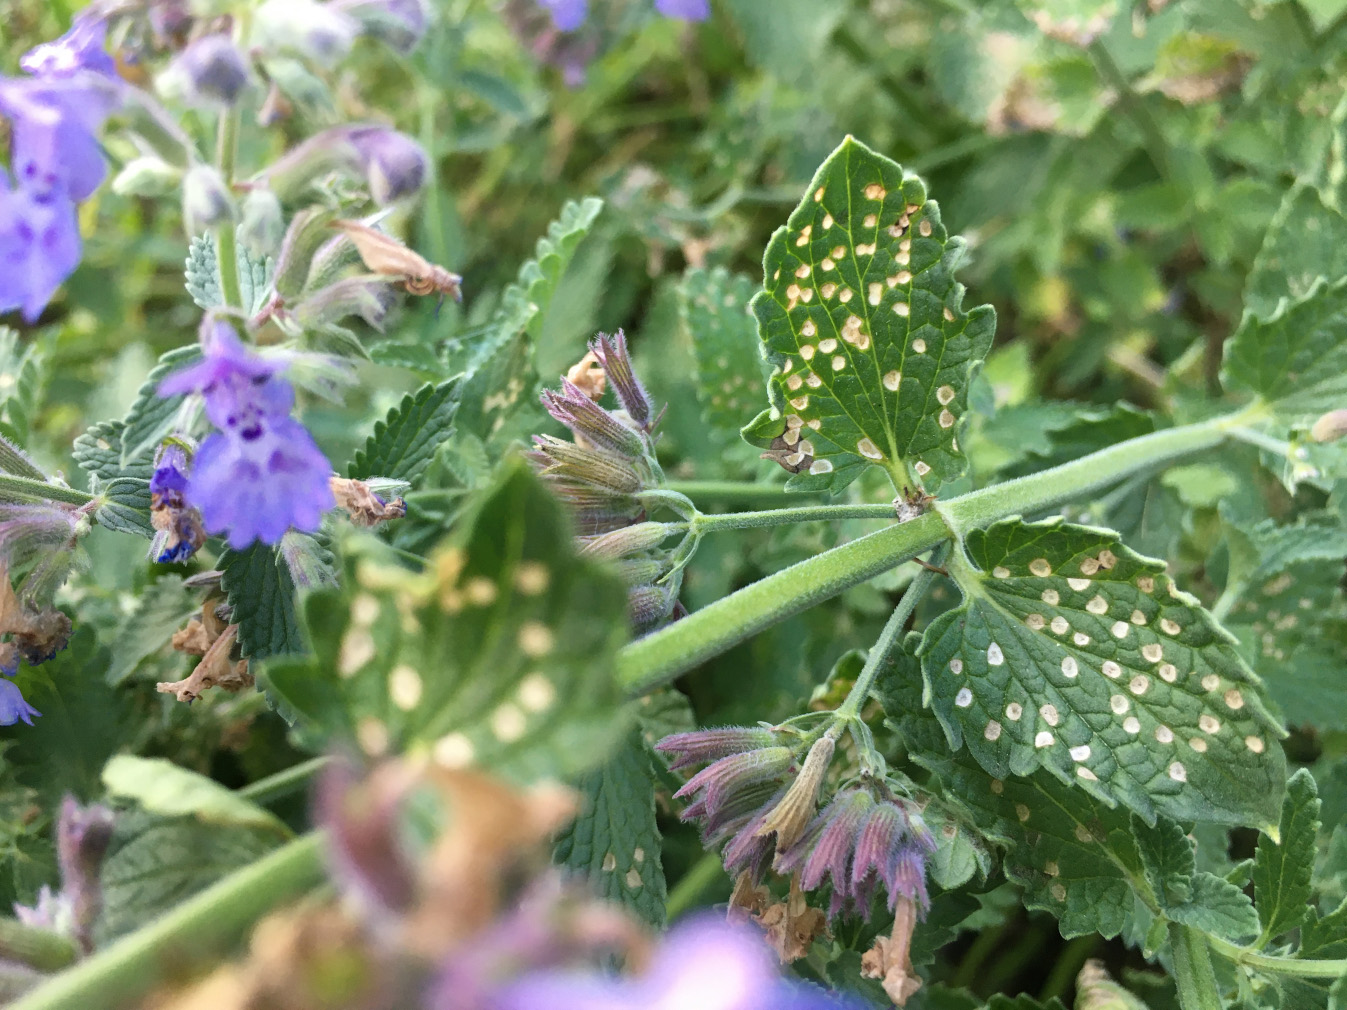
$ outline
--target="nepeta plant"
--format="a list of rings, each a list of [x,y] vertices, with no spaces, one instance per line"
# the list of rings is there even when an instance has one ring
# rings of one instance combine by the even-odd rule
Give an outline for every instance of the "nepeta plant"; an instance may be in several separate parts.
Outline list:
[[[0,920],[0,988],[21,1010],[130,1004],[511,1010],[529,1007],[974,1007],[969,976],[937,961],[955,935],[1032,912],[1154,970],[1124,980],[1184,1009],[1337,1006],[1347,968],[1341,839],[1319,845],[1341,802],[1334,772],[1323,797],[1292,726],[1337,703],[1289,686],[1288,666],[1341,669],[1347,221],[1305,172],[1285,191],[1250,269],[1238,322],[1155,378],[1156,364],[1108,351],[1158,389],[1155,412],[1007,403],[1002,391],[1030,368],[995,349],[997,312],[966,295],[967,242],[952,234],[922,175],[848,135],[824,159],[767,241],[760,278],[694,265],[654,300],[665,334],[570,324],[572,289],[620,267],[583,252],[604,230],[604,200],[569,201],[497,298],[483,291],[471,250],[402,241],[496,209],[481,196],[528,159],[487,157],[481,186],[450,213],[443,205],[451,151],[434,130],[440,61],[467,94],[493,93],[483,73],[460,74],[467,29],[441,32],[444,59],[407,63],[447,11],[409,0],[267,0],[257,3],[98,2],[0,81],[9,152],[0,189],[0,309],[38,323],[75,273],[107,191],[172,218],[186,291],[172,290],[172,348],[136,375],[129,407],[73,439],[74,482],[37,448],[20,393],[0,414],[0,721],[5,727],[0,853],[11,865],[14,917]],[[658,48],[714,14],[705,3],[656,2],[651,10],[559,2],[510,6],[503,26],[545,17],[553,44],[617,37],[618,15],[653,26],[640,44]],[[1166,187],[1179,185],[1161,132],[1100,39],[1110,18],[1034,10],[1034,29],[1091,64],[1129,107]],[[646,214],[650,180],[636,172],[606,189],[637,235],[666,228],[696,265],[716,243],[681,228],[724,212],[675,199]],[[415,138],[389,122],[408,110],[360,94],[371,59],[401,68],[423,125]],[[1043,78],[1026,71],[986,127],[1048,116]],[[1091,967],[1078,977],[1080,1007],[1138,999]],[[19,774],[64,749],[77,772],[40,792]],[[25,353],[6,331],[0,389],[23,384]],[[173,958],[238,941],[251,928],[251,944],[163,972]],[[571,87],[583,83],[576,48],[560,61]],[[313,779],[310,805],[284,802]],[[867,43],[832,24],[851,52]]]

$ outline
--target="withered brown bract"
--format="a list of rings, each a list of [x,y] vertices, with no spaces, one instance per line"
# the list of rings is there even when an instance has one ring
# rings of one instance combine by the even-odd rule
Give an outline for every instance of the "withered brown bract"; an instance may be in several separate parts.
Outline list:
[[[354,221],[341,219],[333,222],[331,226],[342,231],[353,243],[367,268],[378,274],[401,280],[408,292],[418,295],[426,295],[436,292],[461,300],[461,277],[427,260],[391,236]]]
[[[797,473],[808,470],[813,461],[813,446],[809,439],[802,438],[800,419],[794,415],[790,415],[787,420],[785,429],[782,434],[773,439],[769,449],[761,454],[761,458],[772,460],[790,472]]]

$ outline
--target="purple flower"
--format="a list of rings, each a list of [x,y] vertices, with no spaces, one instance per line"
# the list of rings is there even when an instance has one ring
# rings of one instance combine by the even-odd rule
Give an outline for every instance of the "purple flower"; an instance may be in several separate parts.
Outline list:
[[[179,443],[167,443],[159,452],[149,487],[151,494],[151,522],[156,531],[149,553],[151,558],[160,564],[187,561],[206,541],[200,512],[187,503],[188,471],[186,452]]]
[[[26,702],[17,684],[7,678],[0,678],[0,726],[14,725],[21,719],[29,726],[33,726],[33,718],[42,714]]]
[[[44,196],[59,191],[80,202],[92,194],[105,177],[107,165],[97,136],[113,107],[113,97],[104,79],[86,72],[64,78],[0,79],[0,112],[11,121],[13,138],[11,156],[13,174],[20,185]]]
[[[0,172],[0,313],[18,308],[29,323],[36,320],[58,288],[80,262],[81,246],[74,204],[59,193],[41,199],[25,188],[11,189]]]
[[[579,28],[584,22],[588,13],[588,5],[587,0],[539,0],[540,5],[548,11],[556,28],[560,31],[573,31]]]
[[[811,990],[783,981],[765,944],[749,930],[729,925],[716,917],[700,917],[681,922],[663,938],[646,973],[634,978],[616,978],[597,972],[550,970],[532,972],[500,988],[493,1005],[500,1010],[634,1010],[823,1010],[843,1006],[822,990]]]
[[[227,324],[209,321],[204,328],[209,339],[203,361],[166,378],[158,387],[161,397],[197,391],[204,397],[207,416],[221,430],[207,437],[198,451],[185,490],[186,502],[200,510],[205,531],[212,534],[227,533],[230,546],[238,550],[256,540],[275,545],[291,527],[308,533],[318,529],[322,513],[335,504],[329,482],[332,467],[303,426],[288,415],[294,400],[293,387],[278,375],[279,366],[247,351]]]
[[[404,134],[381,126],[353,127],[348,134],[348,139],[354,146],[367,179],[371,194],[376,203],[384,205],[416,192],[424,185],[427,172],[427,157],[420,145]]]
[[[404,53],[408,53],[413,50],[427,31],[430,16],[428,0],[332,0],[329,7],[342,11],[358,20],[366,31]]]
[[[654,0],[654,4],[657,11],[664,16],[677,19],[691,21],[703,21],[710,17],[709,0]]]
[[[116,76],[116,63],[104,49],[107,30],[106,23],[99,18],[80,16],[76,17],[70,30],[64,35],[50,42],[40,44],[25,54],[20,60],[20,66],[25,72],[41,77],[67,76],[81,70],[89,70],[112,77]]]

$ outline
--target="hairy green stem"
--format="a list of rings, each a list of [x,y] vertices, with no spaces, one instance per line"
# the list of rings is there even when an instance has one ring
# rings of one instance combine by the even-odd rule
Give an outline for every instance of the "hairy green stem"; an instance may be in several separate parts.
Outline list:
[[[86,492],[71,488],[25,477],[6,475],[0,475],[0,500],[25,502],[56,501],[76,505],[87,505],[95,500],[94,496]]]
[[[666,489],[685,495],[696,502],[714,501],[747,505],[775,505],[810,497],[819,497],[820,494],[800,494],[786,491],[783,485],[735,481],[703,480],[677,481],[673,480],[665,484]]]
[[[1212,964],[1206,935],[1192,928],[1171,921],[1168,928],[1173,954],[1173,973],[1182,1010],[1222,1010],[1222,1005]]]
[[[238,277],[238,252],[234,221],[231,217],[214,228],[218,270],[225,306],[233,308],[243,308],[241,292]],[[221,112],[217,139],[216,162],[226,186],[230,186],[233,182],[237,153],[241,106],[237,105]]]
[[[72,1010],[95,1007],[114,1008],[132,1002],[180,968],[225,943],[233,942],[266,913],[282,903],[298,898],[323,881],[323,834],[314,832],[290,842],[253,864],[236,871],[140,929],[105,948],[10,1004],[7,1010]]]
[[[265,803],[289,794],[304,786],[311,778],[331,761],[330,757],[323,755],[300,763],[266,777],[237,790],[237,795],[257,803]]]
[[[698,514],[691,521],[690,525],[693,532],[698,535],[709,532],[774,526],[793,523],[815,521],[839,521],[849,519],[895,519],[893,504],[841,504],[808,506],[726,514]]]
[[[1262,971],[1302,977],[1336,979],[1347,975],[1347,959],[1303,959],[1263,954],[1251,949],[1238,946],[1215,936],[1208,936],[1207,941],[1212,951],[1227,960]]]
[[[850,719],[858,716],[883,665],[902,636],[904,627],[918,604],[925,595],[937,573],[929,568],[923,568],[909,585],[898,605],[890,616],[874,646],[870,649],[863,668],[845,699],[835,712],[838,719]]]
[[[630,694],[640,694],[667,683],[680,674],[758,632],[932,548],[949,538],[949,530],[937,514],[929,513],[907,523],[895,525],[850,542],[775,573],[623,648],[618,656],[618,680]]]

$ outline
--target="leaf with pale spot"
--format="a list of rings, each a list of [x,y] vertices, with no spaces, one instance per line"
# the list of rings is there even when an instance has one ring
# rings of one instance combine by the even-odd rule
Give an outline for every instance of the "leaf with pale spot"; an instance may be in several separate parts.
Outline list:
[[[695,351],[697,394],[704,420],[712,436],[720,442],[736,434],[762,402],[766,389],[756,324],[748,306],[757,289],[757,284],[745,275],[732,274],[722,267],[713,270],[691,269],[684,275],[679,289],[681,318]]]
[[[779,437],[787,443],[785,465],[798,470],[788,486],[794,489],[840,491],[870,465],[884,466],[897,486],[934,489],[963,472],[966,463],[955,438],[967,406],[967,384],[991,344],[995,322],[992,307],[963,308],[964,289],[953,277],[965,250],[962,239],[949,237],[920,179],[850,137],[819,168],[801,204],[772,238],[764,258],[765,288],[752,303],[768,358],[777,367],[768,383],[771,408],[745,429],[745,438],[766,449]]]
[[[661,835],[655,818],[655,785],[650,758],[640,731],[633,731],[603,765],[585,774],[575,783],[584,805],[576,819],[556,840],[554,861],[581,874],[602,898],[627,906],[651,926],[662,927],[665,920],[666,882],[661,861]]]
[[[1279,842],[1267,836],[1260,837],[1253,867],[1254,894],[1264,942],[1269,941],[1301,925],[1308,918],[1312,884],[1312,873],[1316,857],[1321,805],[1314,778],[1307,769],[1301,768],[1288,782],[1279,828]]]
[[[1026,774],[1040,767],[1109,803],[1121,802],[1152,823],[1156,815],[1264,826],[1279,814],[1285,775],[1279,728],[1263,707],[1260,683],[1240,657],[1232,637],[1192,597],[1173,586],[1161,562],[1144,558],[1122,545],[1115,533],[1051,520],[1031,524],[1013,518],[967,535],[967,560],[951,559],[965,602],[928,626],[921,648],[927,697],[954,747],[965,745],[992,775]]]
[[[258,677],[280,712],[293,722],[298,742],[317,751],[353,742],[371,756],[392,752],[425,753],[449,768],[478,764],[521,782],[582,772],[602,758],[624,729],[620,692],[614,676],[615,653],[626,637],[626,590],[607,568],[574,555],[569,524],[561,507],[521,460],[513,460],[446,541],[432,551],[424,573],[411,572],[396,562],[379,540],[367,534],[348,533],[340,588],[308,592],[300,607],[313,655],[270,660]]]

